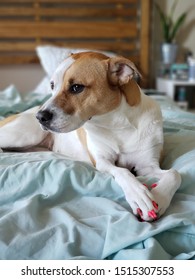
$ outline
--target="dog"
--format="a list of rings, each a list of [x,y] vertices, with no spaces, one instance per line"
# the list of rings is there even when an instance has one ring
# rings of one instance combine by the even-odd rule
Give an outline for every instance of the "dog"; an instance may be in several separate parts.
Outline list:
[[[135,75],[140,75],[135,65],[129,60],[121,56],[109,57],[103,54],[94,52],[84,52],[72,54],[59,65],[51,79],[51,85],[52,97],[41,106],[30,109],[20,114],[9,117],[0,122],[0,146],[2,150],[15,149],[23,151],[38,147],[44,148],[67,155],[73,159],[93,163],[98,171],[110,173],[122,189],[133,213],[143,221],[152,221],[158,219],[166,210],[169,206],[173,196],[181,184],[181,175],[175,170],[162,170],[159,163],[163,149],[163,130],[161,110],[158,104],[150,97],[144,94],[134,79]],[[156,178],[156,183],[152,184],[149,188],[138,180],[131,171],[133,170],[140,176],[148,176]]]

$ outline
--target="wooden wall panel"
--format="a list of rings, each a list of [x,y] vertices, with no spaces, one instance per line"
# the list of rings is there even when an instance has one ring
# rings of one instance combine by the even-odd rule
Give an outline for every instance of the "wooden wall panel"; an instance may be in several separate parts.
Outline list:
[[[149,34],[149,24],[150,0],[53,0],[0,0],[0,64],[13,63],[30,63],[38,61],[35,52],[35,46],[40,45],[49,44],[68,47],[81,48],[89,48],[103,50],[113,51],[130,58],[143,69],[144,75],[148,76]]]

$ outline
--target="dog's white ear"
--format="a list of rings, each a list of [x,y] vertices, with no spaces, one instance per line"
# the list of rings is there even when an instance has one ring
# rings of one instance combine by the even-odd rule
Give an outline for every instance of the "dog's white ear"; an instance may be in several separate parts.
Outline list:
[[[128,83],[130,79],[131,79],[135,76],[141,76],[141,75],[136,67],[133,62],[123,57],[113,57],[108,60],[108,77],[110,81],[111,84],[121,86]]]

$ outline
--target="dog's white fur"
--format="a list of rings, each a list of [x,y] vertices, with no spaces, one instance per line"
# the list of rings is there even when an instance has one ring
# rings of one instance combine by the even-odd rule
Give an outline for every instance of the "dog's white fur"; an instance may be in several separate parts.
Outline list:
[[[33,108],[25,112],[0,122],[0,148],[5,149],[28,149],[36,146],[48,148],[56,152],[62,153],[74,159],[95,163],[98,170],[110,173],[123,190],[126,198],[134,213],[146,221],[150,221],[162,215],[169,206],[173,196],[180,185],[182,179],[176,170],[161,170],[159,166],[160,157],[163,147],[162,117],[159,107],[152,98],[146,96],[132,79],[133,75],[139,73],[133,63],[122,57],[109,58],[99,53],[86,52],[81,54],[72,55],[61,64],[54,74],[51,80],[53,95],[41,108]],[[156,177],[157,181],[151,190],[138,181],[131,171],[133,167],[138,175]],[[36,113],[41,124],[42,130],[35,117]],[[78,130],[81,126],[84,128]]]

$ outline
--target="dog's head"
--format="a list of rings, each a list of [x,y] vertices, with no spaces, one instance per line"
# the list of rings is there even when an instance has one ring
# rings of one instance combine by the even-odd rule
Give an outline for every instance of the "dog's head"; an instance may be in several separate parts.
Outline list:
[[[60,64],[53,76],[51,80],[51,88],[53,95],[41,108],[37,114],[37,117],[43,129],[61,133],[71,131],[77,129],[94,116],[101,115],[113,110],[120,104],[123,90],[135,74],[139,74],[139,73],[134,64],[124,57],[116,57],[110,58],[100,53],[90,52],[83,52],[81,53],[73,54]],[[132,93],[132,102],[135,103],[135,97]]]

